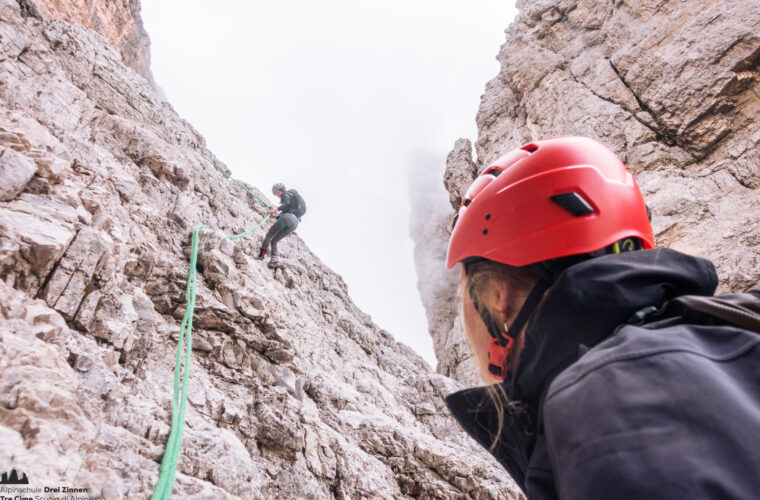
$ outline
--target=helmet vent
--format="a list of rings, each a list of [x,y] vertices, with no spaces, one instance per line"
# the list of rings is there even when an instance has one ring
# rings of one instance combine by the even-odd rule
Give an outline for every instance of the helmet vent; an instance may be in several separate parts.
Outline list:
[[[576,192],[570,192],[556,195],[550,197],[551,201],[557,204],[574,216],[578,217],[588,215],[594,212],[593,208],[581,195]]]
[[[463,205],[466,207],[470,205],[472,201],[473,200],[469,199],[470,198],[464,200]]]
[[[531,144],[526,145],[521,148],[522,149],[530,153],[533,153],[539,149],[537,145],[531,143]]]

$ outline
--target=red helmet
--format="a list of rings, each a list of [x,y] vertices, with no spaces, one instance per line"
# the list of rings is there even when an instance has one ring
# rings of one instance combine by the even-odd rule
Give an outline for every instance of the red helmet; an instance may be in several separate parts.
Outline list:
[[[645,203],[633,177],[614,153],[595,140],[579,137],[561,137],[536,141],[504,155],[478,176],[469,188],[460,207],[449,244],[447,263],[448,268],[467,258],[480,257],[514,266],[521,266],[572,255],[591,253],[627,238],[640,238],[642,248],[654,248],[654,238]]]

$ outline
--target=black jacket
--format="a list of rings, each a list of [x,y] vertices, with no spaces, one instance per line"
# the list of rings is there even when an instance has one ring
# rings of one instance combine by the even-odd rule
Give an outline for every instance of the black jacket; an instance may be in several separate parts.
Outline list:
[[[294,189],[288,189],[281,194],[280,200],[280,204],[278,208],[281,213],[293,213],[299,216],[299,200],[300,194]]]
[[[493,453],[531,499],[626,499],[759,498],[760,489],[760,335],[730,326],[709,326],[679,322],[666,328],[652,329],[625,324],[636,312],[685,294],[712,295],[718,282],[712,263],[667,249],[655,249],[600,257],[574,265],[562,273],[537,310],[526,331],[526,340],[513,377],[503,383],[510,400],[521,402],[504,407],[505,424]],[[459,423],[483,446],[490,447],[496,432],[498,410],[483,388],[473,388],[450,395],[446,402]]]

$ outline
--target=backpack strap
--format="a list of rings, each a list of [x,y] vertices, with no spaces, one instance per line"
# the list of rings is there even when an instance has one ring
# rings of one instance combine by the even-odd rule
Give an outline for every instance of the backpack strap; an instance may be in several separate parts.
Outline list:
[[[717,321],[736,326],[743,329],[760,333],[760,286],[746,293],[715,296],[685,295],[670,300],[659,306],[648,306],[638,311],[628,319],[625,323],[649,329],[663,328],[684,322],[704,322],[713,323]]]
[[[740,328],[760,333],[760,286],[746,293],[742,294],[732,294],[713,297],[694,295],[687,295],[678,297],[672,300],[686,308],[712,316]]]

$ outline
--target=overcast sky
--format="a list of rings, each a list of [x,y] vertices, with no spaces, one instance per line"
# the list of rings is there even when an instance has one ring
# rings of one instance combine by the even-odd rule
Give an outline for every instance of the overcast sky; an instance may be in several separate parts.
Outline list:
[[[348,283],[350,296],[377,324],[417,351],[435,368],[436,363],[416,285],[412,242],[408,235],[410,214],[409,178],[419,175],[438,179],[428,189],[444,191],[442,180],[446,155],[458,137],[476,138],[475,115],[486,82],[499,72],[496,55],[505,38],[504,31],[515,15],[514,1],[478,0],[344,0],[260,2],[212,2],[196,0],[143,0],[142,17],[151,40],[152,72],[173,107],[205,137],[210,148],[232,171],[234,176],[267,191],[275,181],[297,189],[306,199],[309,210],[297,232],[311,249]]]

